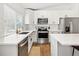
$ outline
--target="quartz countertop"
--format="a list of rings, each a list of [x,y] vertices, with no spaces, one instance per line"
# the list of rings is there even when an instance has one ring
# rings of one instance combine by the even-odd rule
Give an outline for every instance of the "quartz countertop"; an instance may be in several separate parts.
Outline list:
[[[56,39],[61,45],[71,45],[69,46],[74,45],[76,46],[79,45],[79,34],[50,34],[52,37],[52,39]]]
[[[0,41],[0,45],[18,45],[18,43],[19,43],[30,34],[34,31],[26,31],[26,32],[30,32],[27,34],[16,34],[16,33],[2,38],[0,39],[4,39]],[[25,31],[24,31],[24,32],[25,32]]]

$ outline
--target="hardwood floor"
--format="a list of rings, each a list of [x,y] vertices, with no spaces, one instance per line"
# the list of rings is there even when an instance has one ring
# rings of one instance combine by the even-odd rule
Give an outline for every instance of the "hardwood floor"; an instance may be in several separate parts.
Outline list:
[[[29,55],[30,56],[40,56],[40,47],[33,46],[31,51]]]
[[[50,45],[51,44],[48,43],[40,45],[40,50],[41,56],[50,56]]]
[[[50,51],[51,53],[50,47],[50,43],[41,44],[33,43],[32,49],[31,50],[29,54],[29,56],[50,56]]]

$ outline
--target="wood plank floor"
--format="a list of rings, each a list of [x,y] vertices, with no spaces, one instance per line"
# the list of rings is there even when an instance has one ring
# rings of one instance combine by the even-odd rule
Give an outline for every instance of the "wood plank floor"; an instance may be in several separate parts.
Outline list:
[[[41,55],[41,51],[40,46],[41,48],[40,44],[35,43],[34,42],[31,50],[29,54],[29,56],[43,56]]]
[[[38,46],[33,46],[29,55],[30,56],[40,56],[40,47]]]

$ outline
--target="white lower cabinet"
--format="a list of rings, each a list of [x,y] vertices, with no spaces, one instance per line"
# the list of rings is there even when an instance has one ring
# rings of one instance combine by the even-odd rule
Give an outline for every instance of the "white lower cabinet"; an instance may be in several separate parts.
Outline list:
[[[32,34],[33,42],[37,42],[37,31],[34,31]]]
[[[0,56],[18,56],[18,46],[16,45],[0,45]]]
[[[66,46],[62,45],[51,35],[49,35],[51,44],[51,56],[72,56],[72,47],[70,46]]]
[[[57,40],[55,40],[50,34],[49,36],[51,44],[51,56],[57,56]]]
[[[57,51],[58,56],[72,56],[72,51],[73,51],[71,46],[67,46],[61,45],[61,44],[57,42],[57,49],[58,53]]]

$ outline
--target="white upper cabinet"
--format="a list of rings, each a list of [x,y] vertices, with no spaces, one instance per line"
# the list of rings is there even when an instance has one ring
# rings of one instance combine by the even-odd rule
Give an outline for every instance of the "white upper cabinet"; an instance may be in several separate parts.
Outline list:
[[[27,12],[25,15],[25,24],[30,24],[29,19],[29,14]]]
[[[25,24],[34,24],[34,12],[31,10],[26,10],[25,13]]]

